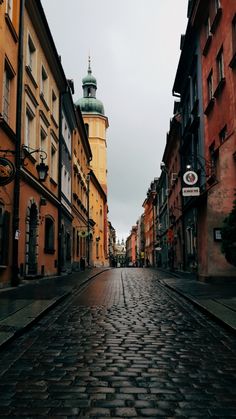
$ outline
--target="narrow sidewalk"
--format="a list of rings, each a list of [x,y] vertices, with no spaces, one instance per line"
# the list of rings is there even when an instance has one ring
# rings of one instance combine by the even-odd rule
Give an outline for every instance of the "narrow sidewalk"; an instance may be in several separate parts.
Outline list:
[[[199,282],[194,275],[177,272],[166,271],[157,269],[162,283],[187,299],[199,309],[210,316],[215,320],[219,322],[232,331],[236,333],[236,277],[235,281],[229,280],[227,283],[227,278],[220,283],[208,282]]]
[[[24,282],[17,287],[7,288],[0,290],[0,348],[4,346],[12,340],[21,334],[37,321],[52,308],[73,292],[73,290],[78,290],[87,282],[109,268],[89,268],[84,271],[74,272],[68,275],[45,278]]]

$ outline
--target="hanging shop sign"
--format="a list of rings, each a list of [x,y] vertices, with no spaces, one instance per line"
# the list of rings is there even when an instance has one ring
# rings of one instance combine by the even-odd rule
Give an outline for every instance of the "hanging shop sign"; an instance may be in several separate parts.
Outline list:
[[[3,157],[0,157],[0,186],[5,185],[9,183],[14,179],[16,171],[15,167],[11,161]]]
[[[185,172],[183,176],[183,180],[186,185],[192,186],[196,184],[198,180],[198,176],[196,172],[192,171],[188,171],[186,172]]]
[[[183,188],[182,189],[182,195],[186,197],[191,196],[199,196],[200,194],[200,188],[198,187],[185,187]]]
[[[185,197],[195,196],[199,196],[200,194],[200,188],[193,185],[196,185],[198,181],[198,175],[195,171],[189,170],[185,172],[183,176],[183,182],[189,187],[183,187],[182,190],[182,195]]]

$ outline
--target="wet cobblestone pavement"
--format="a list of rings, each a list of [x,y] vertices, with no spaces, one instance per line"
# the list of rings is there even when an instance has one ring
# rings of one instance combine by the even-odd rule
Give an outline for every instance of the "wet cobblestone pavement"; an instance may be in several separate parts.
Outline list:
[[[136,269],[132,268],[108,271],[99,276],[79,294],[67,300],[47,314],[31,331],[18,339],[1,352],[0,377],[0,417],[49,418],[181,418],[225,418],[236,417],[236,344],[235,337],[200,313],[183,299],[164,287],[158,280],[156,273],[147,269]]]

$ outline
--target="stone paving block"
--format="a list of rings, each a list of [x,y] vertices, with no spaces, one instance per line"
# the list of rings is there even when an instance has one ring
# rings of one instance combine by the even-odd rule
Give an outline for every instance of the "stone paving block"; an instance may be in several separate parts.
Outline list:
[[[130,408],[126,407],[128,408],[119,408],[115,409],[115,415],[123,418],[125,417],[127,418],[128,416],[128,418],[132,417],[136,417],[138,416],[137,412],[135,408]]]
[[[164,287],[148,271],[138,270],[126,271],[123,288],[119,273],[111,274],[107,280],[98,280],[77,298],[73,299],[52,311],[31,331],[1,352],[0,375],[1,379],[0,390],[4,389],[7,398],[2,398],[3,406],[10,412],[11,406],[28,413],[27,419],[35,414],[29,414],[29,404],[36,409],[50,409],[47,417],[67,417],[67,419],[93,417],[132,418],[146,417],[171,418],[188,417],[193,419],[200,416],[207,418],[218,414],[221,419],[234,409],[236,381],[236,345],[231,335],[186,303],[182,306],[182,300],[177,296],[169,295]],[[95,295],[92,306],[90,301],[91,292]],[[123,291],[125,291],[126,303],[124,305]],[[38,412],[37,418],[43,414]]]

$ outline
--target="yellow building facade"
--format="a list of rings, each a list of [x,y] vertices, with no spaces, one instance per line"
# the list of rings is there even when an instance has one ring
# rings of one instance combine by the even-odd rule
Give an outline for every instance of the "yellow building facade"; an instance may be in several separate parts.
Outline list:
[[[76,108],[77,124],[77,128],[74,130],[72,138],[73,149],[72,158],[73,171],[72,178],[72,209],[73,219],[72,223],[73,229],[72,261],[74,270],[79,270],[81,266],[81,257],[85,262],[87,264],[91,264],[92,246],[92,242],[90,236],[90,231],[92,227],[89,223],[89,201],[88,197],[89,191],[89,180],[90,162],[92,158],[92,154],[80,109]]]
[[[90,182],[89,205],[89,217],[94,221],[93,234],[93,239],[91,253],[91,258],[95,266],[109,266],[108,249],[108,224],[107,215],[108,211],[107,204],[107,152],[106,131],[109,125],[108,119],[105,115],[104,108],[102,102],[96,98],[97,82],[92,72],[89,58],[88,72],[82,81],[83,93],[83,97],[77,101],[76,106],[80,106],[92,153],[92,159],[90,165],[92,174]]]

